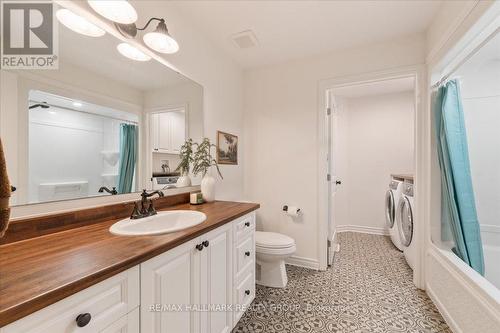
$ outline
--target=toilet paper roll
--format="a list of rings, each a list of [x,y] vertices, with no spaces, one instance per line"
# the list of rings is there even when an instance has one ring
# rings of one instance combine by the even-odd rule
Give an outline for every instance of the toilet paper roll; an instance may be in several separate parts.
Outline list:
[[[288,216],[295,217],[299,215],[300,209],[298,207],[294,206],[288,206],[286,213]]]

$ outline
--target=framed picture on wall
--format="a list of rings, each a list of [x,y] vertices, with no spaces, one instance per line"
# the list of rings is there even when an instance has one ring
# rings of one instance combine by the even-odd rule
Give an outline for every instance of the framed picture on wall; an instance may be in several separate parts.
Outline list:
[[[238,163],[238,136],[234,135],[220,131],[217,131],[217,164],[235,165],[239,164]]]

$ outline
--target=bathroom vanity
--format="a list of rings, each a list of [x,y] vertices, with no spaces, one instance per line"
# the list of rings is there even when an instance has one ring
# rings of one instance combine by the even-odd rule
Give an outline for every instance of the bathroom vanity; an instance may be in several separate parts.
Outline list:
[[[96,223],[0,245],[0,273],[2,280],[0,287],[0,333],[27,332],[148,332],[230,332],[255,297],[255,210],[260,207],[256,203],[216,202],[196,206],[184,203],[159,208],[163,210],[194,210],[205,213],[208,220],[198,225],[178,232],[154,236],[115,236],[108,231],[109,227],[121,218],[116,217],[125,207],[109,206],[107,212],[116,216]],[[24,220],[25,228],[38,222]],[[91,213],[80,212],[81,217]],[[54,224],[59,219],[55,215]]]

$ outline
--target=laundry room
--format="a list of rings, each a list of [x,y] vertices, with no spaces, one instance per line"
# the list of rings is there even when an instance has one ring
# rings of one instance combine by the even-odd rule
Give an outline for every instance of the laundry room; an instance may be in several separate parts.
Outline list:
[[[404,198],[402,192],[405,184],[408,189],[412,188],[415,159],[414,155],[415,77],[397,77],[362,83],[354,82],[329,90],[331,102],[330,124],[331,170],[334,180],[331,191],[332,223],[330,230],[364,232],[387,235],[391,234],[396,249],[403,251],[397,226],[397,208]],[[384,210],[384,199],[389,208]],[[395,190],[388,191],[390,183]],[[387,193],[390,197],[384,198]]]

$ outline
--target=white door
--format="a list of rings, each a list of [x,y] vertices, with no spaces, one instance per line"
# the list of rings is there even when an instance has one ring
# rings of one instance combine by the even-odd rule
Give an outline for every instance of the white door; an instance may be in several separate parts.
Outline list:
[[[328,156],[328,174],[327,178],[328,182],[328,206],[329,204],[328,213],[328,263],[330,266],[333,262],[334,251],[336,247],[334,240],[336,209],[336,199],[338,187],[341,185],[341,181],[338,177],[337,172],[337,163],[339,143],[337,139],[338,128],[337,107],[332,91],[330,91],[327,100],[327,116]]]
[[[201,304],[207,304],[214,308],[207,312],[201,319],[201,332],[206,333],[226,333],[230,332],[232,323],[232,312],[227,311],[219,306],[232,303],[232,287],[233,283],[232,262],[232,231],[231,224],[228,224],[200,237],[201,241],[205,246],[201,252],[201,281],[203,282],[201,294],[202,299]]]
[[[160,333],[200,333],[200,312],[188,309],[184,306],[200,304],[200,281],[204,281],[200,274],[200,266],[201,252],[195,247],[201,241],[197,238],[141,264],[141,332]]]

